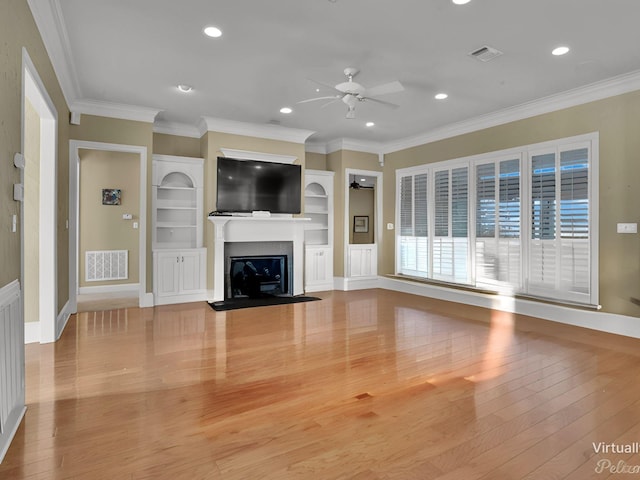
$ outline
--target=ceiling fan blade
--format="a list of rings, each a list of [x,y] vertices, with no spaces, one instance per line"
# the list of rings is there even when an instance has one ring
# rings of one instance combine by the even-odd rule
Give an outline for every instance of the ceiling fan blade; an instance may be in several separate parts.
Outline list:
[[[340,94],[341,94],[345,93],[335,88],[335,86],[326,84],[313,79],[308,79],[312,82],[324,88],[333,92],[336,92]]]
[[[327,106],[332,104],[340,100],[340,97],[337,96],[330,101],[320,106],[321,109],[327,107]]]
[[[362,97],[362,101],[366,101],[367,102],[369,101],[377,103],[393,109],[399,108],[399,105],[385,101],[374,98],[368,97]]]
[[[392,82],[375,86],[366,90],[366,96],[369,97],[383,95],[387,94],[400,92],[405,89],[399,81],[394,81]]]
[[[296,102],[298,104],[307,103],[321,100],[325,100],[329,99],[334,100],[339,100],[339,98],[341,97],[333,95],[335,96],[325,96],[312,98]]]

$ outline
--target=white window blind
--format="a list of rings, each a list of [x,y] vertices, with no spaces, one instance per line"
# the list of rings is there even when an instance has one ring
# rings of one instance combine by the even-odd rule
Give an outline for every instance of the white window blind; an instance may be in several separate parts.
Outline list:
[[[593,305],[597,304],[597,258],[592,258],[598,241],[594,238],[591,214],[594,204],[593,193],[598,191],[590,184],[596,134],[550,142],[477,157],[425,165],[398,171],[398,272],[436,280],[500,289],[508,288],[517,293]]]
[[[475,260],[476,284],[481,285],[507,285],[520,289],[520,261],[521,255],[520,226],[520,159],[515,159],[476,164],[476,205]]]
[[[434,179],[435,217],[433,248],[432,254],[433,260],[433,270],[432,275],[434,279],[465,284],[469,282],[468,254],[469,250],[468,227],[468,208],[469,196],[468,167],[464,167],[435,171]]]
[[[529,291],[537,295],[568,300],[579,301],[588,298],[590,285],[589,206],[589,151],[588,147],[563,149],[560,145],[555,151],[531,155],[531,201],[532,207],[531,240],[529,260]]]

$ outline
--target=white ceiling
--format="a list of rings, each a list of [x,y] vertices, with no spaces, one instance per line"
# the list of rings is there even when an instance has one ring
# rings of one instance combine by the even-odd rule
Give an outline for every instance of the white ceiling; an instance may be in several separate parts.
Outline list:
[[[58,38],[42,33],[48,48],[59,41],[63,54],[52,57],[68,101],[127,104],[160,109],[156,122],[196,125],[202,116],[259,124],[275,124],[314,131],[308,142],[319,144],[342,138],[368,142],[393,142],[461,122],[640,70],[640,0],[473,0],[463,7],[446,0],[270,0],[29,0],[32,10],[51,2]],[[322,102],[295,103],[327,92],[316,93],[312,79],[332,86],[345,80],[343,68],[351,66],[361,69],[355,80],[367,87],[399,80],[406,90],[379,98],[400,105],[394,110],[369,101],[356,105],[356,119],[345,119],[346,106],[339,101],[320,109]],[[496,48],[505,54],[485,64],[467,54],[485,44]],[[212,40],[201,33],[206,25],[217,25],[224,36]],[[560,44],[572,47],[569,55],[552,57],[551,50]],[[195,89],[186,95],[177,91],[177,84],[189,84]],[[450,94],[445,101],[436,101],[433,96],[440,91]],[[295,109],[289,116],[278,112],[285,105]],[[364,122],[373,121],[376,127],[366,128]],[[33,11],[42,32],[42,19]]]

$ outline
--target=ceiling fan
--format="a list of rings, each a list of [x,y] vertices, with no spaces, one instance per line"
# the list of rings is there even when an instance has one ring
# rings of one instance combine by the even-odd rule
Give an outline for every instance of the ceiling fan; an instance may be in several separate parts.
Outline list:
[[[348,109],[346,116],[347,120],[355,118],[355,107],[358,102],[371,101],[392,108],[398,108],[398,105],[375,98],[382,95],[404,91],[404,88],[398,80],[372,87],[368,89],[352,80],[360,71],[356,68],[352,67],[344,68],[344,73],[347,77],[347,81],[331,86],[312,80],[319,85],[334,92],[333,95],[317,97],[301,101],[296,103],[305,103],[323,100],[331,100],[324,104],[321,108],[340,100],[347,105]]]
[[[363,185],[357,182],[355,175],[352,176],[353,180],[349,185],[349,188],[352,189],[356,190],[363,189],[374,189],[374,185],[369,186]],[[365,181],[364,177],[361,181]]]

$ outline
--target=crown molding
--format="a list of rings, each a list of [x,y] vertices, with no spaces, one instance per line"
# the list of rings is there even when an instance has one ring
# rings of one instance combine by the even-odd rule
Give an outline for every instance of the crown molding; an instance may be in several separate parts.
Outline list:
[[[298,158],[298,157],[290,155],[275,154],[234,149],[224,148],[219,148],[224,157],[245,160],[256,160],[275,163],[293,164]]]
[[[346,138],[342,138],[327,143],[326,148],[326,153],[333,153],[342,150],[347,150],[377,154],[383,151],[385,145],[383,143],[367,141]]]
[[[154,123],[155,117],[163,110],[145,107],[92,100],[81,100],[73,102],[70,106],[71,111],[83,114],[99,116],[150,123]]]
[[[82,93],[78,79],[77,72],[71,53],[70,44],[60,5],[59,0],[27,0],[31,12],[44,44],[67,104],[71,105],[77,99],[82,97]]]
[[[327,151],[327,145],[323,143],[322,144],[316,143],[306,143],[305,146],[305,152],[310,153],[325,154],[325,156],[328,152]]]
[[[314,131],[285,127],[279,125],[267,124],[258,124],[211,117],[203,117],[199,123],[199,128],[202,135],[208,131],[232,134],[284,141],[295,143],[304,144],[307,138],[314,133]]]
[[[391,153],[464,134],[548,113],[635,91],[640,89],[640,70],[622,75],[581,87],[508,108],[498,111],[441,127],[422,134],[384,144],[382,153]]]
[[[194,138],[202,138],[199,127],[182,123],[172,122],[156,121],[153,128],[153,132],[157,133],[180,136]]]

